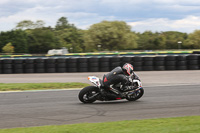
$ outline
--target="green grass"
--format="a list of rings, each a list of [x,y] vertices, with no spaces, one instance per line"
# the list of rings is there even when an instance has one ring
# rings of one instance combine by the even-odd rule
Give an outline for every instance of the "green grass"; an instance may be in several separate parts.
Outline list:
[[[15,91],[32,90],[37,90],[54,89],[61,89],[78,88],[82,88],[88,86],[89,86],[89,84],[83,83],[0,83],[0,91]]]
[[[101,123],[90,123],[76,124],[70,125],[50,126],[34,127],[24,128],[4,129],[0,129],[0,133],[200,133],[200,116],[190,116],[186,117],[167,118],[157,119],[138,120],[128,121],[109,122]]]

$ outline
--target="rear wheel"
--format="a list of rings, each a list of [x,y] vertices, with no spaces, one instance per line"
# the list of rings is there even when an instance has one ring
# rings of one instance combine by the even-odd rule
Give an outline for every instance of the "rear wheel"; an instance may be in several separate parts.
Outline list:
[[[144,93],[144,89],[142,88],[141,88],[139,90],[134,93],[130,95],[127,95],[126,99],[129,101],[135,101],[142,97]]]
[[[79,100],[84,103],[92,103],[96,101],[95,94],[96,96],[99,91],[99,89],[97,87],[93,86],[89,86],[84,88],[79,92]]]

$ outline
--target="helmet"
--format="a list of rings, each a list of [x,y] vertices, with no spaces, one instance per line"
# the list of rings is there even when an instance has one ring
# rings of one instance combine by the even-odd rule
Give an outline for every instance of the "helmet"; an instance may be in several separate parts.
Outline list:
[[[127,63],[125,64],[124,64],[122,68],[125,73],[130,76],[133,74],[133,66],[131,64]]]

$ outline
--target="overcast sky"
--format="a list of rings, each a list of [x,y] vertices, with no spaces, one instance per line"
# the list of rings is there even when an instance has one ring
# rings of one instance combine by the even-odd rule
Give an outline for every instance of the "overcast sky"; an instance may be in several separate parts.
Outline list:
[[[0,31],[7,31],[13,29],[17,23],[23,20],[31,20],[33,21],[42,20],[47,24],[44,26],[50,26],[54,27],[58,19],[63,16],[68,18],[68,22],[75,24],[78,28],[85,29],[89,28],[89,26],[93,24],[98,23],[104,20],[112,21],[116,20],[121,21],[125,21],[132,26],[132,30],[138,32],[143,32],[147,30],[156,31],[160,32],[163,31],[177,31],[190,33],[197,29],[200,29],[200,0],[0,0]]]

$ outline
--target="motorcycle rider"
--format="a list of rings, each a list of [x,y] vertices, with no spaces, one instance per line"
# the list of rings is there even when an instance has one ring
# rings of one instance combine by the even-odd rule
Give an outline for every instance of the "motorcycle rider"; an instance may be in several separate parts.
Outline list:
[[[127,63],[126,63],[122,66],[124,67],[120,67],[120,66],[115,68],[110,72],[105,75],[104,75],[103,79],[103,83],[105,87],[106,88],[107,88],[115,94],[115,96],[124,97],[122,93],[121,92],[121,91],[125,91],[132,90],[134,89],[131,84],[132,84],[133,80],[133,79],[140,80],[139,78],[133,70],[134,70],[133,66],[131,64]]]

